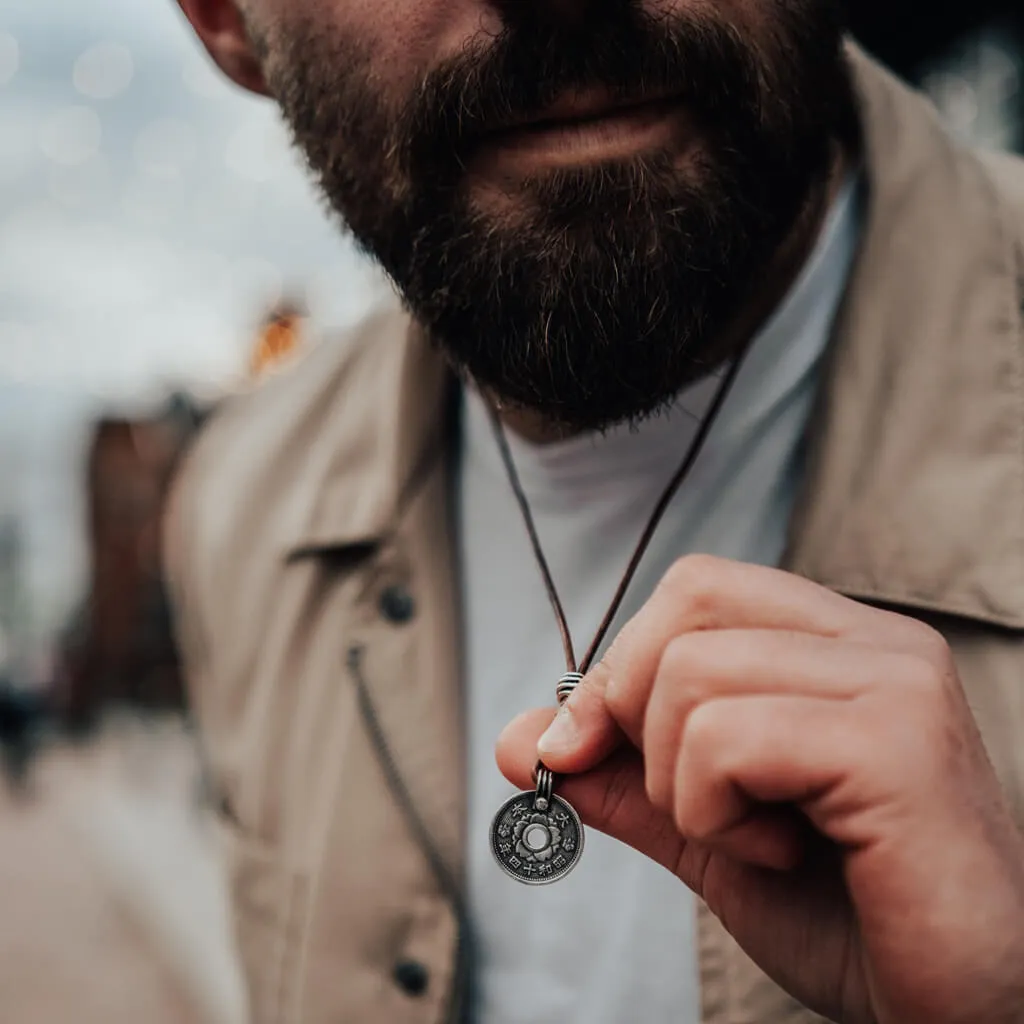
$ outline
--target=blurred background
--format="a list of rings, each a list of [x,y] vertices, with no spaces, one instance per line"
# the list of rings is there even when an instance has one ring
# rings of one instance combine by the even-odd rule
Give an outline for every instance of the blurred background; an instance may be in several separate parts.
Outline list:
[[[4,760],[0,796],[0,1021],[51,1022],[72,1019],[62,999],[75,992],[75,1021],[242,1022],[246,1015],[233,964],[220,873],[205,807],[200,753],[191,734],[162,585],[157,532],[169,478],[204,419],[224,396],[252,386],[391,297],[388,286],[323,214],[272,107],[235,91],[218,77],[194,43],[171,0],[4,0],[0,16],[0,741]],[[981,145],[1024,150],[1024,18],[1017,0],[852,0],[854,29],[867,48],[929,92],[954,132]]]

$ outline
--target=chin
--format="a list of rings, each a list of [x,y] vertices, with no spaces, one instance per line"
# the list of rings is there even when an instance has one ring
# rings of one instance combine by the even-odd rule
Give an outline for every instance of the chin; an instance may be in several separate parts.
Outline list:
[[[528,174],[484,173],[474,167],[467,175],[464,194],[467,210],[485,229],[530,230],[542,235],[551,232],[559,246],[574,240],[581,243],[602,236],[633,250],[646,246],[661,210],[672,209],[677,215],[701,195],[704,163],[699,149],[679,153],[660,151],[539,169]]]

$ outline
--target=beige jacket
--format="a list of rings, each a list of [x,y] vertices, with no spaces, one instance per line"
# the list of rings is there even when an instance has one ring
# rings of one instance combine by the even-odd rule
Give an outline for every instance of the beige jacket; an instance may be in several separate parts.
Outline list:
[[[463,794],[458,595],[452,552],[449,375],[401,314],[372,319],[341,346],[322,346],[296,371],[224,410],[199,445],[181,484],[169,529],[169,552],[192,685],[224,803],[238,940],[259,1024],[433,1024],[456,1019],[468,951],[460,941]],[[870,199],[866,229],[811,430],[803,494],[792,522],[786,567],[856,598],[890,605],[939,625],[951,643],[997,770],[1024,821],[1024,302],[1024,165],[1008,157],[979,157],[950,141],[926,103],[859,54],[854,54],[867,137]],[[762,976],[702,909],[698,936],[706,1024],[778,1024],[816,1020]]]

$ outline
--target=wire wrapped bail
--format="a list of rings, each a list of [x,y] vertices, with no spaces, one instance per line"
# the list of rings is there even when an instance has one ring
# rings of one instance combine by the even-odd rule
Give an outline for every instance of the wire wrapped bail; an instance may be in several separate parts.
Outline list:
[[[559,706],[564,704],[578,687],[584,678],[584,674],[577,672],[568,672],[559,681],[556,688],[557,699]]]
[[[535,806],[538,811],[544,812],[549,808],[554,788],[554,775],[550,770],[542,765],[538,765],[536,773],[536,787]]]

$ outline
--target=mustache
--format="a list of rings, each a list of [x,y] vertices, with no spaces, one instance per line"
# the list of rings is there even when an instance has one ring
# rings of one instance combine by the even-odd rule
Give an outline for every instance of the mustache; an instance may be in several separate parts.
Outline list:
[[[761,78],[756,60],[736,31],[722,21],[688,12],[654,15],[632,0],[604,0],[593,5],[583,23],[565,23],[551,16],[520,16],[491,40],[479,40],[430,73],[394,123],[396,149],[405,148],[408,161],[419,168],[446,158],[461,165],[488,136],[516,126],[542,120],[558,99],[598,90],[615,107],[662,97],[680,101],[706,130],[726,121],[738,128],[741,122],[756,123],[760,108]],[[520,9],[535,9],[533,4],[522,4]]]

